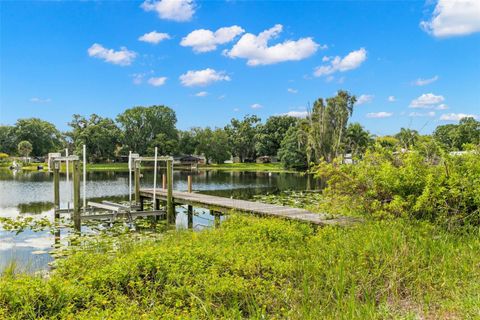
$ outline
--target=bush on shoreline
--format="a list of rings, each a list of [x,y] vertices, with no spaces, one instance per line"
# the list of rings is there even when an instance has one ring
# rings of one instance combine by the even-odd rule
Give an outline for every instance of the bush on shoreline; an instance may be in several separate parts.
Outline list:
[[[57,270],[46,279],[24,275],[5,275],[0,278],[0,318],[40,319],[64,318],[87,319],[216,318],[244,318],[343,319],[426,318],[468,318],[480,313],[480,258],[478,254],[480,243],[478,236],[454,235],[427,223],[412,223],[401,220],[370,222],[350,228],[327,227],[319,229],[300,223],[264,218],[232,216],[220,228],[197,233],[187,231],[168,234],[160,241],[149,241],[133,246],[126,241],[114,255],[103,252],[80,252],[61,262]]]

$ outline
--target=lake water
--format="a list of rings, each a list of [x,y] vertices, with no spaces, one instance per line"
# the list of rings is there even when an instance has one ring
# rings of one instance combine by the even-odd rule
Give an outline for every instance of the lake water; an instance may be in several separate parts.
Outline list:
[[[187,190],[187,176],[192,175],[193,187],[194,191],[242,199],[248,199],[257,194],[277,193],[278,191],[315,189],[319,188],[319,183],[310,176],[292,173],[240,172],[210,171],[174,171],[174,189],[182,191]],[[13,172],[9,170],[0,170],[0,217],[7,217],[11,218],[24,217],[46,218],[53,222],[54,217],[53,206],[53,174],[42,172]],[[18,269],[30,272],[48,269],[48,263],[54,260],[48,252],[52,250],[55,240],[55,236],[47,230],[35,232],[31,230],[26,230],[18,234],[0,229],[0,273],[12,260],[16,263]],[[89,172],[87,176],[87,199],[96,201],[105,200],[124,201],[128,200],[128,172]],[[193,225],[195,229],[201,229],[213,225],[213,218],[208,211],[200,208],[195,208]],[[60,181],[60,188],[61,208],[67,208],[72,197],[71,186],[66,180],[66,175],[62,174]],[[185,208],[177,206],[176,228],[187,228],[187,217]],[[143,187],[153,187],[153,174],[145,172],[141,182]],[[157,184],[161,186],[161,171],[157,179]],[[68,230],[63,230],[61,234],[61,238],[68,234]]]

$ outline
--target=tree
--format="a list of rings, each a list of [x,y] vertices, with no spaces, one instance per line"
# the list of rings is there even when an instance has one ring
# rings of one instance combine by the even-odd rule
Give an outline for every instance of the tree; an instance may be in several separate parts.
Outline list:
[[[178,147],[178,140],[174,138],[170,138],[164,133],[159,133],[149,144],[147,151],[148,154],[154,154],[155,147],[159,148],[158,149],[158,155],[173,155],[177,153]]]
[[[465,117],[460,120],[457,131],[456,144],[460,150],[464,150],[463,146],[466,144],[471,144],[480,145],[480,121],[476,121],[473,117]]]
[[[362,127],[359,123],[352,123],[347,126],[345,141],[347,148],[352,154],[352,156],[356,156],[365,152],[367,148],[372,142],[373,140],[369,132]]]
[[[17,143],[21,141],[28,141],[33,145],[32,153],[35,155],[45,155],[50,152],[57,151],[62,147],[64,143],[62,134],[58,131],[54,125],[46,121],[36,118],[31,118],[27,119],[20,119],[15,123],[14,133]]]
[[[227,133],[224,129],[218,128],[213,130],[209,127],[203,128],[195,128],[191,130],[195,132],[196,148],[196,153],[204,155],[207,163],[209,163],[212,161],[216,163],[222,163],[226,160],[230,158],[230,153],[228,147],[229,138]]]
[[[296,118],[289,116],[270,116],[264,125],[259,126],[259,128],[256,139],[257,141],[255,147],[258,155],[276,156],[287,131],[292,126],[296,124],[297,120]]]
[[[18,149],[18,153],[26,158],[27,157],[29,156],[33,149],[32,144],[28,141],[20,141],[17,148]]]
[[[181,154],[186,154],[190,155],[194,153],[197,146],[197,142],[196,140],[195,133],[192,129],[188,131],[178,131],[178,152]]]
[[[287,131],[284,138],[281,143],[281,146],[278,152],[278,156],[283,165],[287,168],[304,169],[308,167],[307,156],[306,149],[307,151],[307,146],[308,138],[304,131],[301,128],[302,126],[309,125],[304,122],[290,127]]]
[[[480,122],[471,117],[467,117],[461,119],[458,124],[450,124],[438,126],[435,130],[433,134],[433,138],[444,146],[445,149],[449,150],[463,150],[465,144],[469,144],[480,145]]]
[[[433,138],[437,141],[446,149],[450,151],[451,150],[455,149],[457,137],[456,138],[457,133],[457,129],[458,125],[452,124],[449,124],[445,125],[437,126],[433,133]]]
[[[111,159],[115,156],[115,153],[120,142],[120,138],[121,132],[113,120],[109,118],[104,118],[95,114],[93,114],[88,118],[75,114],[72,121],[68,125],[73,129],[66,134],[71,138],[76,152],[80,154],[84,144],[86,145],[88,160],[94,162],[103,161]]]
[[[15,152],[16,146],[16,139],[14,133],[14,127],[10,126],[0,126],[0,152],[5,153],[11,154]]]
[[[255,149],[256,139],[256,135],[258,131],[259,123],[261,119],[254,115],[246,115],[243,120],[232,119],[230,124],[225,127],[225,131],[227,132],[229,139],[229,144],[233,155],[239,157],[241,162],[243,162],[247,159],[254,159],[256,155]]]
[[[140,106],[125,110],[123,113],[117,116],[117,120],[122,130],[122,140],[124,152],[130,150],[140,154],[146,154],[148,149],[152,142],[160,133],[164,133],[164,138],[170,140],[174,140],[178,139],[177,135],[177,131],[175,127],[177,119],[175,113],[170,107],[153,105],[155,106],[145,107]],[[152,152],[150,147],[149,152]]]
[[[308,144],[307,157],[313,156],[314,161],[319,162],[322,158],[329,162],[339,155],[342,143],[345,133],[348,121],[353,111],[353,107],[356,101],[356,97],[351,95],[346,91],[340,90],[335,97],[326,99],[326,105],[322,98],[317,99],[314,103],[312,111],[309,116]]]
[[[418,131],[410,129],[405,128],[401,128],[399,134],[398,132],[395,136],[399,141],[399,142],[402,147],[403,148],[408,149],[414,146],[418,140],[419,139],[419,135]]]

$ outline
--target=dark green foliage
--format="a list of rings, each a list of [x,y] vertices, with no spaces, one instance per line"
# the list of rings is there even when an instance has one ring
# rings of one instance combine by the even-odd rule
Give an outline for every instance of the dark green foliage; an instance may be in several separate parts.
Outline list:
[[[256,152],[255,148],[256,142],[256,138],[259,128],[261,119],[254,115],[246,115],[243,120],[232,119],[230,124],[225,127],[225,131],[227,132],[229,139],[229,145],[233,156],[238,156],[241,162],[248,159],[253,161],[256,157]]]
[[[0,152],[10,154],[12,154],[16,152],[16,139],[14,133],[14,127],[10,126],[8,126],[0,125]]]
[[[184,154],[189,155],[194,154],[198,143],[195,138],[195,134],[193,130],[185,131],[178,130],[178,153],[180,154]]]
[[[79,252],[63,261],[49,278],[9,274],[0,278],[0,318],[25,319],[157,319],[184,318],[191,319],[235,319],[239,318],[272,319],[319,319],[464,318],[472,318],[479,313],[480,272],[478,267],[480,242],[478,237],[452,235],[427,224],[412,224],[400,221],[369,222],[352,228],[327,227],[314,230],[309,225],[272,219],[233,216],[220,228],[199,233],[185,232],[168,234],[160,240],[141,243],[125,241],[116,253],[107,253],[109,248],[100,246],[97,252]]]
[[[308,168],[306,148],[307,150],[307,138],[304,133],[304,131],[300,129],[302,125],[305,125],[305,123],[300,123],[297,125],[293,126],[288,129],[284,138],[281,143],[281,147],[278,152],[279,159],[286,168],[304,169]]]
[[[363,154],[369,146],[373,144],[373,139],[369,131],[365,130],[359,123],[352,123],[348,125],[346,131],[345,142],[346,148],[346,152],[352,153],[352,156],[357,156]]]
[[[468,117],[460,120],[459,125],[451,124],[438,126],[433,133],[433,137],[443,145],[448,151],[455,150],[464,150],[464,146],[467,144],[480,145],[480,121],[476,121],[474,118]]]
[[[216,163],[222,163],[226,160],[230,158],[230,153],[228,147],[228,136],[227,132],[223,129],[217,128],[213,130],[209,127],[203,128],[193,128],[195,143],[196,141],[196,147],[195,149],[197,154],[202,154],[206,157],[206,162],[209,163],[212,161]]]
[[[46,121],[36,118],[31,118],[27,119],[19,119],[16,123],[13,132],[17,144],[21,141],[29,141],[32,145],[32,156],[44,156],[51,152],[55,152],[62,148],[63,144],[63,139],[62,134],[58,131],[54,125]]]
[[[122,138],[123,152],[128,155],[128,150],[144,155],[149,151],[152,152],[152,141],[160,134],[164,134],[159,138],[163,141],[177,140],[177,132],[175,127],[177,120],[175,113],[171,108],[164,106],[155,106],[145,107],[139,106],[125,110],[122,114],[117,116],[117,121],[122,131]]]
[[[120,142],[121,133],[113,120],[108,118],[104,118],[94,114],[93,114],[88,118],[76,114],[68,125],[73,129],[66,134],[72,139],[74,149],[77,154],[81,154],[84,144],[86,144],[88,160],[91,162],[105,161],[114,158],[115,154]]]
[[[265,124],[261,125],[258,131],[256,138],[256,150],[258,155],[265,156],[276,156],[283,140],[287,132],[290,127],[296,124],[297,120],[296,118],[289,116],[272,116],[267,119]]]

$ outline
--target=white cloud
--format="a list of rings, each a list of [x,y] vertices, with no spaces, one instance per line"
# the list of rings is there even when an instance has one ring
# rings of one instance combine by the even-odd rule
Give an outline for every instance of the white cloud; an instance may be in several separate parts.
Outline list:
[[[417,112],[413,112],[409,113],[409,116],[412,117],[433,117],[437,114],[433,111],[429,111],[431,112],[423,113]]]
[[[480,32],[480,1],[476,0],[439,0],[429,21],[423,21],[419,24],[425,31],[437,37],[442,37],[461,36],[471,34],[476,32]]]
[[[473,114],[455,113],[449,113],[447,114],[443,114],[440,116],[440,120],[449,121],[458,121],[462,119],[462,118],[471,117],[475,118],[476,120],[478,117],[478,116]]]
[[[360,105],[371,102],[374,98],[374,95],[364,94],[361,94],[357,100],[356,105]]]
[[[148,12],[150,11],[154,11],[158,13],[159,18],[169,20],[180,22],[189,21],[192,17],[195,12],[195,4],[193,0],[163,0],[159,1],[147,0],[142,3],[141,8]]]
[[[195,96],[200,97],[204,97],[208,95],[208,92],[204,91],[201,91],[197,93],[196,92]]]
[[[255,103],[256,104],[252,104],[251,107],[253,109],[259,109],[263,107],[261,104]]]
[[[50,98],[46,98],[32,97],[34,98],[30,98],[29,101],[33,103],[47,103],[51,102],[51,99]]]
[[[167,33],[162,33],[155,31],[151,31],[153,32],[146,33],[137,39],[140,41],[146,42],[154,44],[158,44],[160,42],[171,38],[169,34]]]
[[[238,112],[241,110],[238,108],[234,108],[233,110],[234,112]]]
[[[217,99],[222,100],[226,98],[226,94],[223,94],[217,97],[219,98]]]
[[[318,77],[326,75],[330,75],[336,72],[343,72],[355,69],[359,67],[367,58],[367,51],[363,48],[358,49],[360,50],[353,51],[348,54],[344,57],[336,56],[332,58],[325,59],[324,56],[324,62],[328,62],[329,64],[317,67],[314,71],[314,75]]]
[[[275,26],[256,35],[249,33],[244,34],[237,43],[233,46],[231,50],[224,50],[224,55],[233,58],[244,58],[248,60],[247,65],[251,66],[266,65],[289,61],[296,61],[304,59],[314,54],[318,48],[325,48],[324,46],[320,47],[311,37],[303,38],[296,40],[289,40],[270,46],[267,45],[271,39],[276,38],[282,31],[284,27],[280,24],[276,24]]]
[[[95,43],[88,50],[89,56],[101,59],[107,62],[123,66],[126,66],[131,64],[137,55],[137,53],[133,51],[129,51],[126,47],[121,47],[119,51],[115,51],[112,49],[108,49],[102,46],[101,44]]]
[[[148,83],[153,86],[161,86],[165,84],[167,79],[167,77],[152,77],[148,79]]]
[[[426,93],[428,94],[423,94],[417,98],[411,101],[410,106],[412,108],[424,108],[428,109],[430,108],[434,108],[436,104],[440,104],[441,103],[445,100],[443,96],[439,95],[435,95],[431,93]]]
[[[218,71],[218,72],[210,68],[202,70],[191,70],[186,73],[181,75],[180,78],[182,85],[187,86],[205,86],[210,84],[214,82],[223,81],[231,81],[230,76],[226,75],[224,71]]]
[[[436,75],[434,77],[426,79],[419,78],[413,82],[414,85],[419,86],[423,86],[434,82],[438,80],[440,76]]]
[[[298,90],[297,89],[289,88],[288,87],[287,92],[295,94],[296,93],[298,93]]]
[[[224,44],[230,42],[237,36],[245,32],[245,30],[235,24],[234,26],[221,28],[214,32],[210,30],[202,29],[195,30],[190,33],[185,37],[182,40],[180,44],[185,47],[188,46],[192,47],[195,52],[199,53],[212,51],[216,49],[217,45]]]
[[[377,112],[375,113],[367,113],[366,117],[369,118],[387,118],[392,116],[394,114],[390,112]]]
[[[289,111],[289,112],[282,114],[285,115],[298,118],[306,118],[308,116],[308,112],[306,111]]]
[[[449,107],[445,104],[441,104],[439,105],[434,109],[441,110],[447,110]]]
[[[387,98],[388,102],[395,102],[396,101],[396,97],[394,96],[390,96]]]

